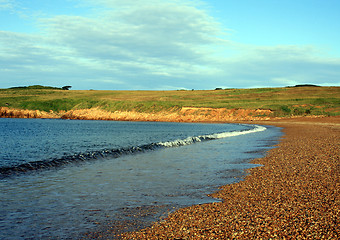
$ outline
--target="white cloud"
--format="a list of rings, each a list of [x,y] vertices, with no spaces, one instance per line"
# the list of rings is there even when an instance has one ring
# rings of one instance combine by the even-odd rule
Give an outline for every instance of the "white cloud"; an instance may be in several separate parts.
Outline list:
[[[0,10],[12,10],[14,8],[14,4],[13,0],[0,0]]]
[[[115,1],[104,1],[115,8],[104,12],[99,16],[94,17],[68,16],[56,16],[52,18],[40,19],[40,25],[44,32],[40,35],[23,35],[11,33],[2,33],[8,37],[16,40],[2,39],[7,49],[4,58],[14,54],[17,58],[11,67],[16,69],[20,65],[23,71],[30,67],[31,74],[35,68],[40,71],[57,71],[66,73],[70,70],[68,66],[73,66],[69,76],[77,75],[77,71],[88,72],[97,71],[98,81],[103,73],[106,79],[107,75],[118,76],[123,80],[125,76],[127,85],[134,83],[128,81],[134,78],[138,81],[142,81],[140,77],[149,78],[160,76],[175,77],[184,76],[202,69],[200,66],[208,63],[211,46],[219,41],[216,35],[221,33],[218,23],[203,11],[187,4],[181,4],[169,1],[125,1],[123,7]],[[12,44],[16,45],[15,51],[8,50]],[[45,67],[50,63],[51,67]]]
[[[230,85],[239,87],[270,86],[284,86],[292,84],[312,83],[324,85],[326,79],[334,85],[339,85],[340,65],[340,58],[336,58],[330,59],[327,54],[322,54],[317,48],[309,46],[260,46],[238,45],[239,54],[230,58],[222,59],[219,64],[221,71],[218,76]]]
[[[83,57],[89,57],[109,59],[124,61],[132,60],[136,62],[141,61],[153,64],[170,65],[177,61],[183,62],[188,61],[196,61],[204,59],[205,47],[217,42],[216,35],[220,33],[217,23],[202,11],[192,7],[166,3],[157,5],[143,5],[137,8],[135,3],[131,8],[106,12],[105,14],[96,19],[92,19],[83,17],[63,16],[58,16],[54,18],[45,20],[44,24],[51,37],[61,44],[66,45],[76,50],[79,55]]]

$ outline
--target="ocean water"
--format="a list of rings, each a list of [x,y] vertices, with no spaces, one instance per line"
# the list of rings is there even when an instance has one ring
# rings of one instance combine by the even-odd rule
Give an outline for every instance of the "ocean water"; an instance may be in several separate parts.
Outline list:
[[[260,157],[277,142],[278,138],[282,135],[280,129],[276,127],[239,124],[220,124],[133,122],[91,121],[48,119],[0,119],[0,239],[71,239],[82,238],[84,233],[101,230],[114,222],[136,220],[133,211],[137,209],[159,209],[152,214],[139,216],[139,221],[146,225],[175,208],[212,202],[220,200],[207,197],[209,193],[216,191],[219,186],[239,181],[245,174],[244,170],[256,166],[248,162],[252,159]]]

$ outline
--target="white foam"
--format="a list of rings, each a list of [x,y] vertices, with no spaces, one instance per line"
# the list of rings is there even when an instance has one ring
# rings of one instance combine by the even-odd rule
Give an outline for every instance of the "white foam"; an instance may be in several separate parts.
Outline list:
[[[266,129],[265,127],[257,125],[252,129],[243,131],[239,131],[227,132],[205,135],[194,137],[189,137],[185,139],[180,140],[182,139],[166,142],[159,142],[158,144],[159,146],[170,147],[175,147],[188,145],[192,144],[196,142],[200,142],[206,140],[211,140],[224,138],[242,135],[258,132],[265,131]]]

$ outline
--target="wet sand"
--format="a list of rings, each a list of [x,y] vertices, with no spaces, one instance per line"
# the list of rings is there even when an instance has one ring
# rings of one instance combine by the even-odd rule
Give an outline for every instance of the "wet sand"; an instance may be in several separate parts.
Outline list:
[[[300,118],[260,122],[257,123],[282,127],[285,134],[281,140],[277,148],[271,149],[264,158],[256,159],[251,162],[264,166],[248,170],[248,175],[241,182],[221,187],[219,191],[211,196],[224,200],[220,203],[204,204],[180,209],[169,215],[166,219],[156,223],[149,227],[136,232],[124,233],[121,237],[125,239],[261,239],[340,239],[340,117],[329,117],[327,118]],[[96,237],[100,238],[101,234],[97,232]]]

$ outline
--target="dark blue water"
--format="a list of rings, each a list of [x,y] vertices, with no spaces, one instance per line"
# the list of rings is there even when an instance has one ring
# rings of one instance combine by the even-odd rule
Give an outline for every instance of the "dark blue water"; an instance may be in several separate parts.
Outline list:
[[[238,131],[251,129],[251,127],[240,125],[228,125],[228,127],[214,124],[189,124],[167,123],[133,122],[86,121],[78,121],[47,119],[0,119],[0,130],[1,134],[0,139],[1,144],[0,149],[0,167],[17,166],[24,163],[57,159],[79,153],[83,154],[103,150],[122,149],[154,143],[184,139],[191,136],[196,136],[210,134],[227,131]]]
[[[279,128],[234,124],[208,124],[129,122],[86,121],[35,119],[0,119],[0,190],[0,239],[14,239],[79,238],[84,232],[95,231],[111,221],[126,219],[122,212],[131,209],[164,206],[172,208],[217,201],[206,196],[220,186],[234,182],[244,174],[244,169],[253,167],[249,159],[260,157],[272,146],[281,134]],[[144,220],[155,220],[158,215]]]

